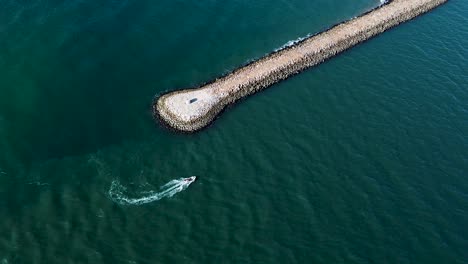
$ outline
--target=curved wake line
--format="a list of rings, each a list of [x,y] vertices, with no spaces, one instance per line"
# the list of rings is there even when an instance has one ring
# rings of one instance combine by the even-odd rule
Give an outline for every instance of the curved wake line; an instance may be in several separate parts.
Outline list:
[[[109,195],[112,200],[117,203],[123,205],[140,205],[160,200],[160,199],[174,196],[175,194],[184,190],[189,186],[191,182],[185,181],[183,177],[179,179],[173,180],[160,187],[160,189],[158,192],[154,191],[144,192],[144,196],[137,198],[131,198],[126,195],[125,194],[127,188],[121,185],[118,181],[114,180],[111,185],[109,191]]]

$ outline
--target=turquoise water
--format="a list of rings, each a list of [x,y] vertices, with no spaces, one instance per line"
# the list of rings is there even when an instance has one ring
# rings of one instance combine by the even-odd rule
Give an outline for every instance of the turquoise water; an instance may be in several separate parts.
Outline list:
[[[323,64],[262,92],[230,108],[208,129],[193,135],[174,134],[155,123],[151,115],[151,103],[155,95],[173,89],[193,86],[225,73],[290,41],[321,30],[378,5],[379,1],[368,0],[216,1],[27,1],[0,0],[0,232],[0,262],[5,263],[468,263],[468,136],[468,60],[467,1],[453,0],[429,14],[394,29]],[[154,197],[168,181],[197,174],[199,180],[174,196],[138,205],[120,204],[110,186],[117,186],[119,197],[130,198]]]

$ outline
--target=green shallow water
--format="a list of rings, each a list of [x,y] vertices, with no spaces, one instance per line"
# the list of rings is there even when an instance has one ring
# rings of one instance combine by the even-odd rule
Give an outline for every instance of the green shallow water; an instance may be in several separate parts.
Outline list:
[[[468,60],[467,1],[454,0],[428,14],[377,37],[317,67],[276,85],[230,108],[208,129],[192,135],[175,134],[155,124],[150,111],[153,96],[169,90],[194,86],[225,73],[290,41],[314,33],[378,5],[378,1],[299,0],[287,1],[158,1],[20,1],[0,0],[0,237],[0,262],[5,263],[468,263],[468,178],[468,94],[467,77]],[[127,188],[125,195],[135,198],[148,196],[170,180],[196,175],[200,178],[188,188],[172,197],[140,205],[120,205],[108,194],[113,182]]]

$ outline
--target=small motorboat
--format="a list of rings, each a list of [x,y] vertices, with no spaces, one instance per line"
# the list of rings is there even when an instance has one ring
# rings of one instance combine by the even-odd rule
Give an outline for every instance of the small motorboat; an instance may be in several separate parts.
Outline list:
[[[195,181],[196,180],[196,176],[190,176],[192,177],[184,178],[183,180],[184,182],[191,183]]]

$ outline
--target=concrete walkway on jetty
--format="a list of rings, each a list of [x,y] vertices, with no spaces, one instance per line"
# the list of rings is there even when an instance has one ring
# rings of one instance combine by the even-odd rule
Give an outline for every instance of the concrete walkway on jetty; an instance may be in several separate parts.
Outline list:
[[[245,96],[267,87],[279,81],[287,78],[309,67],[319,64],[345,50],[403,22],[407,21],[432,9],[446,2],[448,0],[393,0],[361,16],[345,22],[317,35],[308,38],[291,46],[266,56],[232,72],[226,76],[215,80],[199,88],[181,90],[168,93],[159,97],[154,106],[154,114],[171,127],[179,131],[192,132],[203,128],[213,121],[220,112],[229,104]]]

